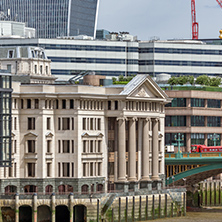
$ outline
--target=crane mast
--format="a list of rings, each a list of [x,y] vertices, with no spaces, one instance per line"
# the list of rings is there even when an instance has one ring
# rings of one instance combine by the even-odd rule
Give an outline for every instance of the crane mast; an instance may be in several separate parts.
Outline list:
[[[220,6],[222,9],[222,0],[216,0]]]
[[[192,39],[198,39],[198,35],[199,29],[198,31],[199,26],[197,22],[196,21],[196,13],[195,4],[195,0],[191,0],[191,7],[192,23]]]

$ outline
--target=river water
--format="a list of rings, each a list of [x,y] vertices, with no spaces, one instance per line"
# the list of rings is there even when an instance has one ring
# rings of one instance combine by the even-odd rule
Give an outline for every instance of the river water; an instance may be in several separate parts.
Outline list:
[[[187,215],[182,217],[166,218],[160,219],[156,219],[155,222],[222,222],[222,208],[215,208],[217,207],[212,208],[208,207],[209,208],[199,209],[193,209],[193,211],[191,212],[187,212]]]

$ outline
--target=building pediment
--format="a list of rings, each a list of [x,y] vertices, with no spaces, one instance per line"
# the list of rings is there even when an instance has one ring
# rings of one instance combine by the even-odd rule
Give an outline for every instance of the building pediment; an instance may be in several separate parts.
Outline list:
[[[83,133],[82,136],[84,138],[88,138],[92,137],[97,138],[102,138],[104,135],[101,133],[95,134]]]
[[[35,137],[35,138],[39,136],[35,133],[31,132],[28,133],[23,136],[28,137]]]
[[[50,138],[54,136],[52,133],[53,132],[48,132],[48,134],[47,132],[45,136],[48,138]]]
[[[121,95],[125,95],[129,97],[144,98],[152,98],[167,99],[168,101],[168,97],[167,95],[153,80],[149,75],[141,74],[142,75],[138,75],[131,80],[124,88],[124,90],[119,94]]]

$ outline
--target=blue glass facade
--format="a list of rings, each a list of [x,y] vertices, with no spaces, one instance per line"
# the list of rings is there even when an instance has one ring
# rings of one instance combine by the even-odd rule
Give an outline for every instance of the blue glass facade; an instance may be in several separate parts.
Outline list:
[[[96,20],[97,12],[97,7],[99,0],[2,0],[0,4],[1,6],[1,10],[7,13],[8,9],[10,9],[10,20],[15,20],[21,22],[26,22],[27,26],[30,27],[36,28],[37,37],[42,38],[55,38],[59,36],[66,36],[85,35],[94,36],[95,32],[94,32]]]

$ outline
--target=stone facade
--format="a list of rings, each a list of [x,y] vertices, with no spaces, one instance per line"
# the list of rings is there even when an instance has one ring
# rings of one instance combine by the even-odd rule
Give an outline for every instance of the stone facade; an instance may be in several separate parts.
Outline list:
[[[115,189],[127,191],[131,190],[159,188],[164,184],[164,130],[165,104],[169,102],[168,97],[148,75],[138,75],[127,86],[113,86],[101,87],[65,84],[22,84],[13,81],[12,108],[12,167],[0,169],[1,185],[1,192],[12,193],[16,192],[23,193],[31,193],[36,192],[50,193],[54,192],[63,193],[76,192],[87,193],[102,192]]]

